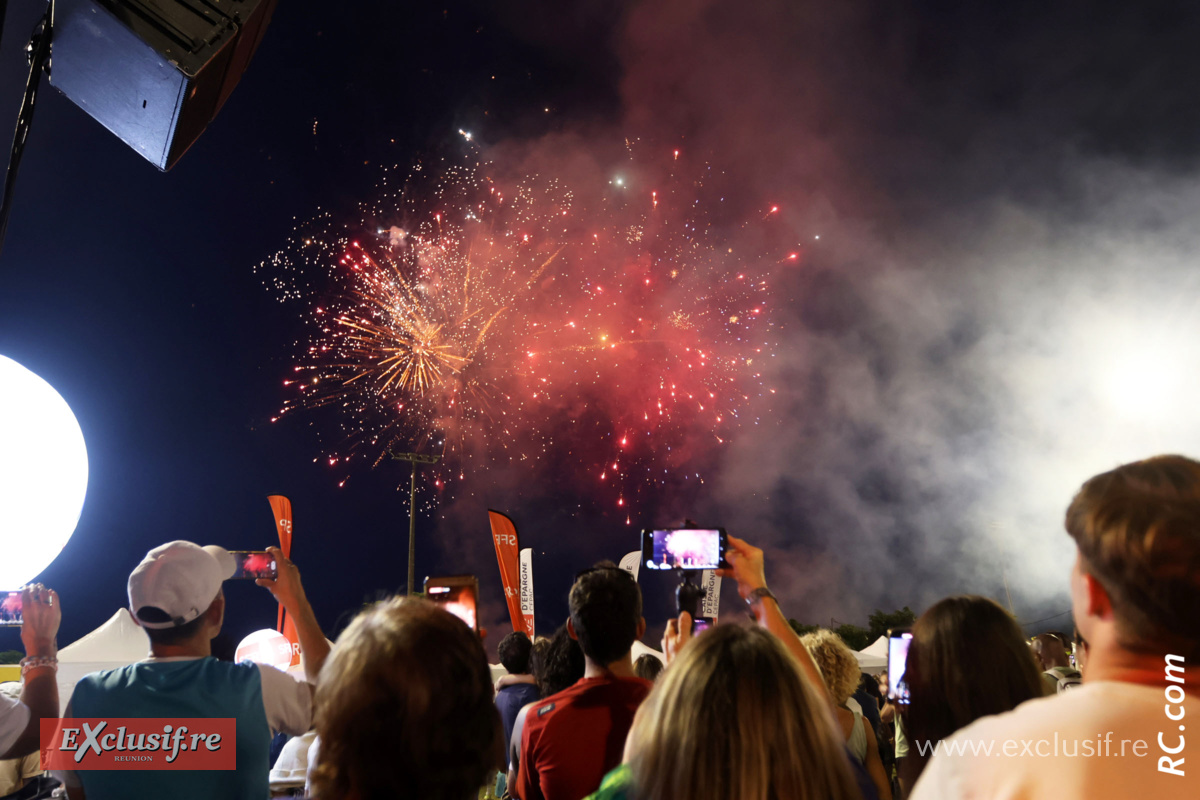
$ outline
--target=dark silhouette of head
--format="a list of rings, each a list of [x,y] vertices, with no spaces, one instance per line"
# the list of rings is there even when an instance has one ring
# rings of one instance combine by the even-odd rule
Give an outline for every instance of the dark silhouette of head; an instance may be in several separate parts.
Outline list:
[[[631,574],[609,562],[603,562],[579,574],[569,593],[570,623],[585,655],[600,666],[606,666],[628,655],[642,625],[642,599],[640,589]]]
[[[649,653],[645,653],[637,658],[634,664],[634,672],[639,677],[652,682],[656,681],[663,669],[663,663],[655,656]]]
[[[515,631],[505,636],[498,646],[498,655],[501,663],[509,674],[519,675],[530,673],[530,660],[533,644],[525,632]]]
[[[994,601],[979,596],[956,596],[939,601],[918,618],[912,629],[913,637],[907,656],[904,680],[910,689],[910,702],[904,717],[910,741],[928,742],[930,754],[935,743],[982,717],[1011,710],[1021,703],[1044,694],[1039,672],[1023,634],[1015,619]],[[913,786],[928,759],[914,746],[904,764],[906,782]]]
[[[579,644],[569,633],[564,623],[535,658],[534,673],[541,696],[546,697],[568,688],[584,676],[586,666],[584,656]]]

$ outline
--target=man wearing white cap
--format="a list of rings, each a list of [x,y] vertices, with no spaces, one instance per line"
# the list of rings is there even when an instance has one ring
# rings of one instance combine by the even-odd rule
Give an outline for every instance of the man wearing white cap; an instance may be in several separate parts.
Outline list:
[[[301,586],[299,571],[277,548],[267,548],[277,563],[278,578],[255,581],[269,590],[293,618],[305,659],[307,684],[271,667],[253,663],[232,664],[211,657],[211,640],[221,631],[225,602],[221,584],[235,573],[234,557],[223,548],[176,541],[151,550],[128,578],[130,612],[150,637],[151,655],[146,660],[126,667],[87,675],[76,686],[64,716],[80,718],[236,718],[236,770],[178,771],[165,770],[64,772],[70,800],[120,798],[204,798],[263,798],[268,795],[269,747],[272,729],[297,736],[312,727],[312,685],[330,649]]]

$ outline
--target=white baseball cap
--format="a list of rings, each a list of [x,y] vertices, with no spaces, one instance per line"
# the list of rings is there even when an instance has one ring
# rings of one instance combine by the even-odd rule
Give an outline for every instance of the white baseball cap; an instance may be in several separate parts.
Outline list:
[[[151,550],[131,574],[128,581],[130,610],[142,626],[149,629],[166,629],[181,626],[196,619],[208,609],[219,593],[222,583],[234,574],[236,566],[233,556],[222,547],[211,545],[202,547],[188,541],[174,541]],[[149,614],[154,621],[145,620],[140,613],[147,609],[158,609],[170,619],[160,622],[161,614]]]

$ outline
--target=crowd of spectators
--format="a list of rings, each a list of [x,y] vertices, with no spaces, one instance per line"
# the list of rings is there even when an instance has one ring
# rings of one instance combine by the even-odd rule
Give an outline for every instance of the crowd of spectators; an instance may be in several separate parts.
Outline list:
[[[497,650],[506,674],[494,683],[480,636],[445,610],[420,598],[395,598],[372,605],[356,616],[331,652],[309,607],[296,567],[275,548],[279,578],[259,580],[293,616],[305,655],[305,681],[264,666],[218,661],[210,650],[224,619],[223,581],[232,575],[232,560],[223,549],[175,541],[151,551],[128,578],[130,609],[150,639],[151,657],[134,665],[88,676],[77,684],[63,715],[81,717],[234,717],[237,721],[237,769],[222,771],[80,771],[58,775],[69,798],[266,798],[272,732],[297,735],[280,758],[303,756],[306,796],[319,800],[470,800],[491,795],[537,800],[871,800],[1150,798],[1200,797],[1200,759],[1185,720],[1200,717],[1195,666],[1200,659],[1200,463],[1175,455],[1120,466],[1085,483],[1068,507],[1065,524],[1076,550],[1069,577],[1075,634],[1052,632],[1027,640],[1013,616],[987,597],[946,597],[917,618],[900,682],[907,699],[861,671],[855,654],[830,630],[797,636],[767,584],[763,551],[731,535],[725,577],[733,581],[750,614],[746,623],[724,623],[694,636],[687,612],[668,622],[662,643],[664,665],[653,655],[633,660],[633,644],[645,635],[641,590],[632,575],[605,561],[578,574],[569,594],[569,619],[551,638],[533,641],[518,631],[503,638]],[[54,591],[36,585],[23,589],[25,658],[19,699],[0,691],[0,758],[21,759],[38,750],[38,722],[59,716],[54,641],[62,611]]]

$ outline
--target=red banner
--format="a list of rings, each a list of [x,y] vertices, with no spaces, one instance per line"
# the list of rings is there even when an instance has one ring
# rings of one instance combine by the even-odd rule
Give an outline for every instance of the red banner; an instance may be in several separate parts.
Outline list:
[[[41,766],[43,770],[236,770],[236,718],[45,718],[40,721]]]
[[[489,519],[499,565],[500,572],[513,629],[517,631],[525,630],[524,618],[521,609],[518,534],[514,523],[508,516],[497,511],[488,510]]]
[[[269,495],[268,499],[275,519],[282,552],[285,556],[290,558],[290,552],[292,541],[292,512],[290,500],[286,497],[281,495]]]
[[[280,542],[280,548],[285,557],[290,558],[293,531],[292,512],[290,500],[286,497],[281,495],[270,495],[268,498],[274,517]],[[298,635],[293,621],[285,612],[284,607],[279,605],[277,621],[277,628],[292,644],[292,659],[291,666],[297,666],[300,662],[300,653]]]

